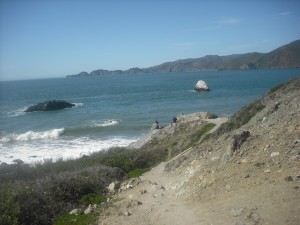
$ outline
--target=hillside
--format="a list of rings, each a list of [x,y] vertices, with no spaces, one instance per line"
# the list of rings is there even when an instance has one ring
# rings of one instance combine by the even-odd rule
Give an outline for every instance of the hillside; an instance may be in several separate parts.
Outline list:
[[[299,61],[300,63],[300,41],[298,40],[274,50],[269,53],[264,55],[257,60],[254,64],[256,68],[266,69],[269,68],[276,68],[274,69],[283,68],[295,68],[300,66]]]
[[[296,40],[296,41],[278,48],[268,53],[257,53],[257,52],[242,54],[237,54],[225,56],[209,55],[200,58],[190,59],[184,59],[171,62],[167,62],[159,65],[147,68],[133,68],[126,70],[116,70],[112,71],[100,69],[89,72],[84,72],[74,75],[69,75],[66,77],[83,77],[90,76],[113,75],[132,74],[155,73],[182,72],[190,72],[210,70],[228,70],[261,69],[295,68],[300,68],[300,40]]]
[[[215,131],[190,146],[185,146],[177,156],[160,164],[140,177],[132,179],[122,183],[118,194],[113,195],[109,207],[102,212],[98,220],[98,225],[119,224],[146,224],[150,225],[175,224],[193,224],[236,225],[258,225],[262,224],[283,225],[294,225],[299,224],[300,218],[300,169],[300,77],[271,90],[268,95],[243,108],[224,123]],[[193,129],[206,121],[202,113],[198,120],[188,119],[196,116],[182,118],[175,130],[182,128],[186,130]],[[177,136],[173,138],[178,142],[193,140],[192,136],[184,137]],[[169,143],[172,135],[176,136],[176,132],[161,139],[158,143]],[[219,119],[210,119],[211,124]],[[184,125],[190,122],[189,127]],[[158,137],[154,135],[153,141]]]

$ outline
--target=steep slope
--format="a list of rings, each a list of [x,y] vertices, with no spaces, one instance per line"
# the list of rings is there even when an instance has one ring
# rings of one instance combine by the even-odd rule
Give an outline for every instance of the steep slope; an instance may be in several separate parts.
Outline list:
[[[181,153],[169,161],[161,164],[139,178],[125,182],[121,186],[121,192],[113,197],[112,206],[103,212],[99,219],[99,224],[193,224],[236,225],[263,224],[294,225],[299,224],[300,218],[300,112],[300,76],[285,84],[272,89],[269,94],[241,110],[214,132]]]

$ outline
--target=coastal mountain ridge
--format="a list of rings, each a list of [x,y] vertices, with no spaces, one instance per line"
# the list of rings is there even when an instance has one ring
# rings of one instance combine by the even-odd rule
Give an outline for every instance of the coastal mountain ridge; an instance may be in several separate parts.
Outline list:
[[[256,52],[241,54],[234,54],[225,56],[209,55],[199,58],[182,59],[170,62],[166,62],[156,66],[145,68],[131,68],[127,70],[105,70],[101,69],[95,70],[89,73],[87,72],[81,72],[77,74],[65,76],[68,78],[71,77],[85,77],[90,76],[113,75],[133,74],[156,73],[183,72],[192,72],[212,70],[238,70],[261,69],[272,69],[295,68],[300,68],[300,39],[280,47],[268,53],[260,53]]]

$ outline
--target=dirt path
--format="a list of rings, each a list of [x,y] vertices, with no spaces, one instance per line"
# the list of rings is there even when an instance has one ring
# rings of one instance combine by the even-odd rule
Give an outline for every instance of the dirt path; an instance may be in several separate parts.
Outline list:
[[[154,224],[161,225],[171,224],[175,225],[190,224],[200,224],[197,218],[193,213],[193,211],[189,204],[182,199],[177,197],[173,189],[175,189],[177,180],[175,176],[167,174],[164,171],[165,162],[161,164],[142,176],[139,184],[133,188],[120,193],[118,196],[118,201],[106,212],[106,216],[102,216],[99,220],[99,224],[107,225],[112,224],[141,224],[150,225]]]

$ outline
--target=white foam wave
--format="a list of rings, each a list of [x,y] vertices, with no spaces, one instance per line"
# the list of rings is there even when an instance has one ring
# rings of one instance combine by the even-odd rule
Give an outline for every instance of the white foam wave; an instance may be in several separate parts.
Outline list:
[[[84,103],[71,103],[75,105],[75,107],[80,107],[84,105]]]
[[[24,110],[25,111],[28,107],[23,107],[18,109],[17,109],[13,111],[7,113],[8,117],[15,117],[20,116],[25,114]]]
[[[119,124],[119,121],[115,120],[106,120],[106,121],[99,123],[95,123],[94,126],[97,127],[102,127],[113,126]]]
[[[112,137],[104,139],[98,138],[93,139],[86,137],[82,137],[75,139],[70,139],[66,138],[54,139],[51,140],[47,139],[36,140],[35,142],[26,142],[21,144],[17,143],[0,143],[0,162],[13,163],[14,160],[19,159],[26,163],[43,162],[44,160],[51,159],[55,161],[59,159],[73,159],[81,157],[85,155],[89,155],[95,152],[105,150],[111,147],[125,147],[137,140],[133,138],[119,137]]]
[[[0,138],[0,142],[20,141],[24,141],[42,139],[56,139],[60,136],[65,132],[65,129],[63,128],[59,128],[61,129],[55,129],[47,131],[39,132],[30,131],[20,134],[9,134],[4,136]]]

